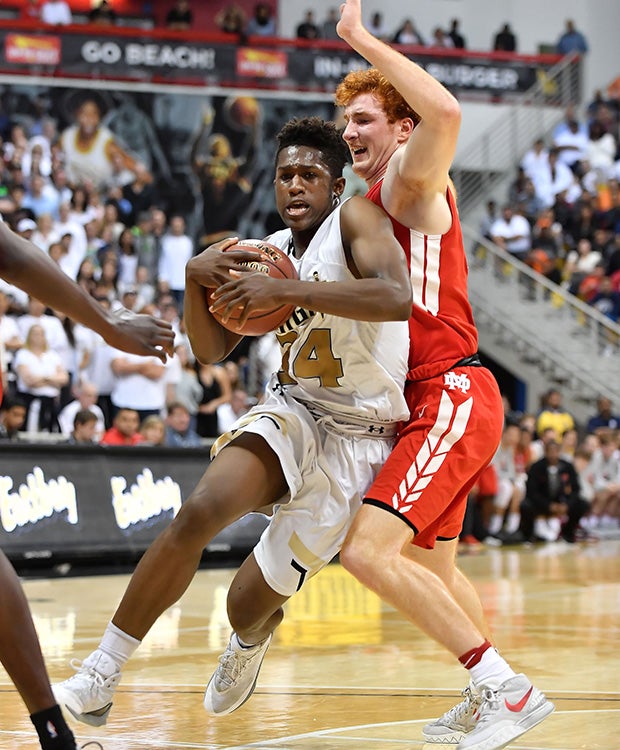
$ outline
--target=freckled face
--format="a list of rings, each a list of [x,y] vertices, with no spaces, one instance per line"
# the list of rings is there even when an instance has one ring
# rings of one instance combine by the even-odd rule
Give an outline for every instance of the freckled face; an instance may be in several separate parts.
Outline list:
[[[390,123],[380,102],[375,96],[369,93],[357,95],[346,107],[344,113],[346,124],[343,137],[351,152],[354,172],[371,185],[383,176],[390,158],[399,145],[398,137],[400,128],[398,122]]]
[[[274,180],[276,205],[279,213],[286,226],[298,232],[319,226],[333,208],[334,180],[318,149],[305,146],[291,146],[282,150],[278,156],[276,166],[276,175]]]

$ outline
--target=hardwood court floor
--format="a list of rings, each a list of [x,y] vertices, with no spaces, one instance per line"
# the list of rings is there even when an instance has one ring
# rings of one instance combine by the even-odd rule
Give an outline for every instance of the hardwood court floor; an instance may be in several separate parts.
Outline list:
[[[404,622],[401,617],[356,583],[337,565],[330,565],[289,602],[285,618],[266,657],[255,694],[247,704],[230,716],[213,719],[202,708],[203,688],[227,642],[229,633],[224,601],[233,570],[201,570],[185,596],[161,618],[126,669],[107,726],[99,729],[73,723],[78,740],[99,739],[106,750],[174,750],[182,748],[218,750],[403,750],[423,747],[422,725],[455,703],[465,682],[464,672],[442,649]],[[489,550],[461,557],[461,565],[480,591],[499,648],[517,669],[525,671],[556,704],[556,713],[510,747],[526,750],[617,750],[620,746],[620,540],[572,547],[551,545],[533,549]],[[96,644],[126,585],[126,575],[24,581],[53,681],[70,675],[69,658],[83,658]],[[4,672],[0,669],[0,749],[23,750],[39,747],[23,706]]]

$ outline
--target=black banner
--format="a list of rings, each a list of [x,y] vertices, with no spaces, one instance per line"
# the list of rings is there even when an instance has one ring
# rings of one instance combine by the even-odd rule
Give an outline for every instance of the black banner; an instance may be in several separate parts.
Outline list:
[[[0,27],[0,70],[4,72],[39,74],[167,83],[182,83],[205,86],[259,88],[292,94],[302,91],[312,92],[316,95],[331,93],[341,78],[351,70],[367,67],[367,63],[345,46],[328,44],[300,45],[284,40],[277,46],[244,46],[225,43],[205,36],[181,41],[164,37],[160,34],[150,37],[143,34],[112,36],[65,32],[43,33],[9,30]],[[559,59],[555,56],[508,56],[448,52],[440,54],[425,51],[409,56],[454,92],[499,95],[520,95],[544,76]],[[571,76],[573,91],[562,93],[572,101],[578,100],[579,76]]]
[[[174,517],[201,477],[209,462],[208,449],[164,449],[153,447],[118,448],[97,446],[88,447],[4,444],[0,449],[0,546],[10,559],[20,562],[42,560],[58,561],[83,557],[93,558],[136,559]],[[252,549],[267,523],[265,516],[250,514],[219,534],[206,548],[206,553],[220,553],[233,556],[244,555]]]

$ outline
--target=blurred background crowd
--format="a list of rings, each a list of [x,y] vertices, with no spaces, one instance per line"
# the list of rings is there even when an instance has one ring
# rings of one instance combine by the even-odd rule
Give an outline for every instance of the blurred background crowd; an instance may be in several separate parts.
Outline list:
[[[0,357],[5,397],[0,410],[0,440],[60,440],[82,444],[192,446],[208,444],[261,398],[266,379],[279,365],[275,335],[244,340],[227,361],[205,366],[195,360],[183,329],[184,268],[188,259],[210,242],[241,231],[235,223],[256,188],[246,172],[260,145],[256,111],[247,97],[236,116],[251,138],[241,158],[222,134],[213,132],[213,109],[205,106],[188,152],[189,167],[199,185],[203,210],[198,222],[193,211],[183,210],[184,196],[171,199],[162,159],[155,154],[158,171],[123,143],[102,120],[103,106],[94,92],[78,92],[72,104],[73,121],[61,128],[44,96],[34,98],[29,116],[5,106],[0,112],[0,212],[15,231],[47,253],[103,306],[157,315],[171,322],[176,332],[176,355],[165,365],[155,358],[140,358],[111,348],[97,335],[0,280]],[[620,318],[620,101],[617,93],[596,91],[584,107],[572,106],[548,139],[538,139],[518,163],[508,196],[488,203],[480,234],[615,321]],[[467,546],[515,544],[618,533],[620,510],[620,416],[605,398],[586,424],[577,424],[562,402],[562,393],[553,389],[542,395],[538,414],[517,414],[507,401],[504,441],[484,480],[472,493],[463,542]],[[446,29],[418,30],[410,18],[391,28],[376,10],[367,21],[374,33],[394,43],[466,48],[458,18]],[[90,23],[123,24],[123,19],[104,1],[85,18],[76,18],[63,0],[30,0],[21,6],[22,17],[46,24]],[[217,15],[218,30],[239,37],[277,34],[271,5],[258,2],[250,18],[233,4]],[[304,13],[295,32],[302,39],[335,39],[336,9],[316,20],[312,9]],[[195,28],[190,0],[176,0],[166,16],[165,27],[180,31]],[[558,34],[558,52],[588,52],[585,39],[569,20]],[[519,43],[508,23],[492,39],[493,50],[515,52]]]

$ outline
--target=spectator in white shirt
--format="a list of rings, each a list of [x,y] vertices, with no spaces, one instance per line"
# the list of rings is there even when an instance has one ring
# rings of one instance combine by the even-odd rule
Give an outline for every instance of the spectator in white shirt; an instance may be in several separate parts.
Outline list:
[[[73,23],[72,14],[70,7],[64,0],[46,0],[41,7],[41,21],[46,24],[53,25],[68,25]]]
[[[54,222],[54,230],[61,238],[67,234],[71,234],[71,241],[69,245],[67,254],[63,256],[62,260],[60,264],[62,269],[70,278],[75,279],[77,275],[80,265],[86,254],[87,244],[87,237],[83,225],[70,219],[71,206],[70,203],[62,202],[58,210],[59,216],[58,220]]]
[[[115,377],[115,382],[111,394],[112,405],[115,410],[126,408],[133,409],[138,412],[140,421],[151,415],[160,415],[166,404],[167,387],[168,381],[166,376],[167,372],[166,366],[155,356],[145,357],[117,350],[111,361],[111,367]]]
[[[5,392],[7,388],[9,376],[8,369],[15,352],[19,350],[23,345],[23,339],[19,331],[15,317],[11,315],[7,315],[10,303],[9,297],[4,291],[0,290],[0,376]]]
[[[61,322],[55,315],[45,315],[46,308],[43,303],[31,297],[28,302],[28,312],[22,315],[17,318],[17,323],[20,334],[23,340],[25,340],[31,327],[35,324],[41,325],[45,333],[48,346],[56,352],[64,346],[66,342],[66,335]]]
[[[540,173],[545,172],[548,168],[548,151],[545,147],[543,138],[539,138],[534,143],[532,148],[525,153],[520,165],[523,169],[526,175],[535,183]]]
[[[495,221],[491,228],[491,235],[494,242],[519,260],[524,261],[531,249],[531,228],[529,223],[526,218],[519,214],[515,213],[511,205],[507,204],[503,208],[501,218]]]
[[[103,413],[97,405],[98,392],[95,385],[84,381],[76,390],[76,399],[65,406],[58,415],[58,420],[61,433],[69,438],[74,429],[74,422],[76,414],[81,411],[85,410],[89,411],[96,417],[95,438],[98,443],[105,430],[105,422]]]
[[[185,232],[185,219],[179,215],[174,215],[170,219],[168,232],[163,236],[158,276],[159,280],[159,287],[161,292],[170,292],[175,298],[179,307],[179,313],[182,314],[183,303],[185,288],[185,268],[187,263],[193,255],[194,251],[193,241]]]
[[[28,414],[26,423],[28,431],[53,431],[57,426],[57,402],[61,389],[68,381],[68,373],[63,367],[59,355],[49,348],[42,325],[35,324],[29,329],[24,347],[17,352],[14,362],[14,368],[17,375],[17,390],[28,406]]]
[[[244,389],[235,389],[232,393],[230,401],[219,405],[217,409],[218,430],[222,433],[229,431],[232,425],[252,407],[247,393]]]
[[[585,158],[589,139],[586,133],[581,130],[578,121],[572,120],[567,123],[568,127],[555,138],[554,142],[554,146],[559,152],[558,161],[564,163],[574,171],[577,164]]]
[[[550,148],[548,156],[548,163],[546,168],[539,171],[533,181],[537,195],[543,202],[546,207],[552,207],[560,193],[565,193],[567,202],[571,203],[578,198],[581,192],[572,170],[559,160],[559,151],[555,148]]]

